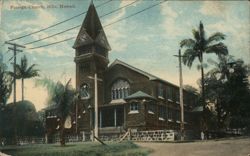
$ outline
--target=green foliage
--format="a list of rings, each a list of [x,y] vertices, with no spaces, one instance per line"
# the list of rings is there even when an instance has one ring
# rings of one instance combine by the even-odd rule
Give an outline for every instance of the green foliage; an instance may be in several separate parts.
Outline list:
[[[33,145],[20,147],[9,149],[5,149],[2,151],[8,154],[22,156],[45,156],[43,155],[50,156],[72,156],[70,155],[79,156],[131,156],[144,156],[148,155],[149,151],[150,150],[140,148],[136,145],[131,142],[115,143],[110,143],[109,142],[107,146],[100,145],[102,144],[89,142],[87,143],[69,144],[63,148],[57,145]]]
[[[70,84],[71,80],[68,81],[65,85],[60,82],[61,81],[55,82],[48,78],[44,78],[42,79],[37,79],[36,82],[36,86],[40,86],[39,85],[44,87],[47,89],[49,98],[47,102],[48,106],[52,106],[52,105],[56,106],[57,109],[59,113],[58,115],[62,118],[66,118],[68,115],[70,111],[70,107],[73,101],[75,92],[71,85]]]
[[[46,88],[47,88],[49,96],[48,102],[49,106],[53,106],[57,109],[56,110],[58,117],[60,117],[60,141],[62,146],[66,145],[65,144],[64,133],[64,124],[66,119],[68,115],[70,115],[71,108],[72,102],[73,104],[75,92],[71,85],[70,86],[71,78],[64,86],[60,81],[56,82],[55,82],[47,78],[44,79],[40,79],[36,81],[36,85],[41,85]]]
[[[16,64],[15,69],[16,67],[16,73],[17,79],[25,79],[33,77],[39,76],[39,72],[38,74],[39,70],[34,68],[36,67],[34,66],[38,66],[35,64],[30,65],[32,66],[28,66],[28,61],[26,56],[24,55],[21,59],[21,60],[20,64]]]
[[[21,59],[21,60],[20,64],[17,64],[15,65],[16,73],[11,72],[12,77],[15,73],[16,79],[21,79],[22,81],[22,100],[24,100],[24,79],[26,79],[34,77],[39,76],[39,70],[37,69],[35,69],[36,64],[32,64],[31,66],[28,66],[28,61],[26,56],[24,55]]]
[[[182,40],[180,43],[180,47],[185,49],[183,56],[183,61],[184,65],[187,65],[190,69],[192,66],[193,62],[197,59],[198,59],[201,65],[197,68],[199,69],[200,67],[201,71],[201,100],[200,100],[203,107],[203,114],[202,129],[206,129],[208,121],[209,115],[206,105],[206,100],[204,74],[204,64],[203,57],[204,53],[210,54],[211,53],[215,54],[220,57],[221,56],[226,55],[228,54],[228,50],[226,46],[221,42],[218,42],[225,39],[225,35],[221,33],[218,32],[207,38],[206,37],[204,27],[202,22],[200,22],[198,29],[193,29],[192,31],[193,35],[193,39],[191,38]]]
[[[227,55],[228,53],[227,47],[221,42],[218,42],[225,39],[225,35],[219,32],[214,33],[214,34],[207,38],[206,39],[204,27],[201,21],[198,30],[194,29],[193,32],[192,30],[194,39],[185,39],[180,42],[180,46],[181,48],[185,47],[186,48],[184,53],[183,56],[183,63],[189,67],[191,67],[195,59],[198,58],[201,64],[202,62],[203,64],[203,53],[214,53],[219,56],[223,55]]]
[[[13,139],[16,135],[20,137],[21,136],[41,136],[40,130],[42,130],[41,127],[41,123],[39,122],[35,107],[30,101],[20,101],[14,104],[12,103],[6,105],[5,109],[2,112],[2,117],[6,124],[2,127],[3,129],[3,136],[7,137],[9,139]]]
[[[12,91],[12,86],[11,88],[12,83],[12,79],[10,75],[8,74],[7,67],[0,59],[0,107],[5,106],[10,95]]]
[[[242,128],[243,127],[247,126],[246,121],[248,121],[250,117],[250,108],[249,106],[250,94],[248,86],[249,86],[249,82],[247,80],[247,67],[242,60],[238,59],[239,60],[234,60],[232,56],[224,56],[219,58],[219,63],[211,60],[210,61],[211,64],[215,65],[215,68],[208,72],[205,79],[206,88],[206,92],[208,96],[208,99],[210,102],[215,104],[217,115],[217,128],[224,128],[228,126],[226,121],[231,118],[231,126],[235,127],[239,127],[240,124]]]

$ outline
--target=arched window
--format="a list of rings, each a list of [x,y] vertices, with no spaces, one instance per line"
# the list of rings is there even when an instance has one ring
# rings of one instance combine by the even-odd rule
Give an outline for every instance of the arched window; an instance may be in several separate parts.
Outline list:
[[[115,99],[123,99],[129,95],[129,90],[130,86],[128,82],[124,80],[120,79],[116,81],[113,85],[111,89],[111,96],[112,100]]]
[[[89,86],[86,84],[82,84],[80,88],[80,95],[81,99],[88,99],[90,97],[89,90]]]

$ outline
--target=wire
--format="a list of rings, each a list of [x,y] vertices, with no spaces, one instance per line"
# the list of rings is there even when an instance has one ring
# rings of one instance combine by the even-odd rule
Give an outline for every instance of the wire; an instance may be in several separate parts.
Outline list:
[[[46,38],[41,38],[41,39],[26,43],[23,45],[28,45],[34,43],[47,39],[58,35],[66,32],[72,30],[81,26],[82,25],[77,25],[77,26],[70,28],[58,33],[54,34],[50,36],[44,37]]]
[[[29,50],[36,49],[48,46],[56,44],[70,40],[74,39],[76,37],[73,37],[60,41],[49,44],[36,47],[32,48],[28,48],[31,49]]]
[[[148,7],[142,10],[130,15],[123,18],[118,19],[118,20],[108,24],[102,27],[107,27],[111,25],[119,22],[132,17],[136,15],[152,8],[163,3],[167,1],[168,0],[165,0],[161,2],[150,6],[151,7]],[[31,48],[27,48],[31,50],[32,49],[36,49],[40,48],[45,47],[56,44],[70,40],[76,38],[74,37],[70,37],[72,38],[68,38],[64,40],[57,42],[55,42],[53,43],[40,46]]]
[[[50,36],[45,37],[37,40],[25,43],[24,45],[28,45],[34,43],[47,39],[58,35],[66,32],[72,30],[81,26],[81,24],[76,26],[75,26],[60,32],[52,35]],[[140,0],[137,0],[124,6],[114,10],[99,17],[102,18],[113,13],[118,11],[135,3],[139,1]]]
[[[44,28],[37,31],[35,31],[25,35],[12,39],[8,40],[9,41],[13,41],[18,40],[25,37],[38,33],[44,31],[48,29],[56,26],[71,20],[82,15],[86,13],[88,11],[84,11],[86,12],[83,12],[72,17],[57,23],[50,26]],[[100,7],[114,0],[110,0],[108,1],[96,6],[96,8]]]
[[[108,24],[103,27],[107,27],[113,24],[117,23],[126,19],[134,16],[140,13],[152,8],[163,3],[167,1],[168,0],[165,0],[161,2],[153,5],[142,10],[128,16],[124,18],[122,18],[118,20]]]
[[[108,15],[120,10],[129,6],[141,0],[135,0],[135,1],[126,5],[112,11],[101,16],[99,17],[102,18]]]

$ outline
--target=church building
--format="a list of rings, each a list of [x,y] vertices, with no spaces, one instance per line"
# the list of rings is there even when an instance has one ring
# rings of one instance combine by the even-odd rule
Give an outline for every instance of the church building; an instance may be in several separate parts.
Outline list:
[[[111,63],[109,61],[109,52],[111,48],[93,3],[91,3],[74,44],[73,47],[75,50],[76,78],[76,88],[79,93],[77,101],[72,105],[73,111],[71,119],[72,121],[71,133],[89,135],[98,124],[98,130],[96,133],[100,136],[107,136],[124,134],[129,128],[135,131],[152,130],[180,130],[180,110],[179,87],[169,82],[126,63],[118,59]],[[184,90],[184,102],[185,130],[190,130],[198,128],[192,111],[198,101],[197,95]],[[97,110],[98,114],[94,115]],[[47,123],[53,121],[46,121]]]

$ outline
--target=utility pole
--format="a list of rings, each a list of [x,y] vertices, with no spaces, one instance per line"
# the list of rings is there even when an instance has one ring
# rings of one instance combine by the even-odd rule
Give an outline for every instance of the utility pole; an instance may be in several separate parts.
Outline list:
[[[15,43],[13,43],[6,41],[5,44],[8,44],[12,46],[13,47],[8,47],[8,49],[13,51],[13,55],[14,61],[13,66],[13,70],[14,76],[13,74],[14,82],[14,87],[13,100],[13,104],[17,103],[16,102],[16,67],[15,69],[16,63],[16,58],[17,52],[21,52],[23,51],[17,48],[25,48],[25,46],[19,45]]]
[[[179,82],[180,86],[179,89],[180,101],[181,117],[180,129],[181,133],[181,139],[183,142],[184,138],[184,111],[183,96],[183,85],[182,70],[182,59],[180,59],[184,56],[181,55],[181,51],[179,48],[179,52],[178,55],[174,55],[174,56],[179,58]]]
[[[87,78],[94,79],[94,92],[95,92],[94,96],[95,94],[94,99],[94,113],[95,117],[94,121],[95,119],[94,126],[94,135],[93,133],[95,140],[99,140],[95,138],[98,138],[99,137],[98,134],[98,81],[103,81],[103,80],[98,78],[97,76],[97,72],[96,74],[95,72],[94,77],[89,76],[89,77]]]

